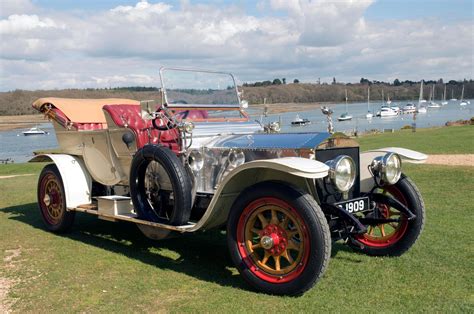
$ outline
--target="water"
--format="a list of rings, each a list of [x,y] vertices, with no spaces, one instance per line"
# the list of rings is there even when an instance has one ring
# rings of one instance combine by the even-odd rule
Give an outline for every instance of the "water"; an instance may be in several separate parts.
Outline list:
[[[20,129],[0,132],[0,141],[1,145],[0,160],[4,159],[11,158],[17,163],[21,162],[25,162],[32,158],[34,151],[57,148],[59,146],[51,123],[44,123],[38,126],[49,133],[48,135],[28,136],[23,136],[21,132],[27,129]],[[367,107],[367,103],[353,103],[348,106],[348,111],[353,117],[352,121],[337,122],[337,117],[345,111],[345,104],[338,104],[330,106],[334,112],[333,116],[333,120],[335,131],[348,132],[358,131],[359,133],[369,131],[373,129],[399,129],[404,126],[413,124],[413,115],[402,115],[391,118],[383,118],[375,117],[370,120],[366,120]],[[453,121],[461,119],[469,119],[474,116],[474,103],[471,99],[471,104],[465,107],[460,107],[458,102],[451,102],[439,109],[434,109],[428,108],[427,114],[417,114],[416,119],[416,127],[421,128],[437,126],[442,126],[448,121]],[[282,124],[282,132],[322,132],[327,130],[327,125],[326,118],[321,112],[319,108],[315,104],[315,110],[303,111],[298,113],[301,118],[306,118],[313,122],[309,125],[297,127],[291,126],[291,122],[295,117],[296,113],[292,112],[279,114],[271,114],[264,118],[264,122],[277,121],[281,116]],[[251,119],[259,119],[261,112],[250,109]],[[371,110],[375,112],[380,109],[380,104],[371,104]],[[401,108],[407,103],[405,102],[396,104]]]
[[[454,121],[462,119],[467,120],[474,116],[474,102],[464,107],[459,106],[459,101],[455,102],[450,102],[446,105],[440,108],[428,108],[426,114],[417,114],[414,122],[413,118],[413,114],[404,114],[393,117],[375,117],[375,113],[380,109],[381,104],[371,104],[371,110],[374,114],[373,119],[366,119],[367,107],[367,103],[354,103],[348,105],[348,112],[353,116],[352,120],[339,122],[337,119],[342,113],[346,112],[345,108],[345,104],[337,104],[329,106],[333,111],[333,124],[336,132],[350,132],[357,131],[361,133],[367,132],[374,129],[380,130],[387,129],[399,129],[407,125],[411,126],[416,121],[417,128],[422,128],[438,126],[443,126],[448,121]],[[304,126],[292,126],[291,121],[295,119],[296,113],[292,112],[280,114],[270,114],[263,120],[265,123],[271,121],[278,121],[280,116],[282,123],[282,132],[322,132],[327,131],[327,122],[326,117],[321,112],[320,108],[315,106],[313,110],[298,112],[299,117],[309,119],[312,124]],[[408,102],[399,102],[395,103],[401,108]],[[252,117],[258,117],[258,112],[252,112]]]
[[[57,148],[58,146],[57,140],[54,131],[54,129],[51,123],[44,123],[37,126],[50,134],[46,135],[40,135],[24,136],[22,132],[29,129],[19,129],[8,131],[4,131],[0,132],[0,144],[1,142],[0,160],[9,158],[13,159],[15,163],[25,162],[32,158],[34,151]]]

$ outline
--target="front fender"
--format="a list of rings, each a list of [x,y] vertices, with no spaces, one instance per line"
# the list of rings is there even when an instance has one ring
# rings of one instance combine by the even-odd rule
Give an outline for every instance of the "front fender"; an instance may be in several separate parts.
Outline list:
[[[28,162],[54,162],[60,172],[66,196],[66,205],[69,210],[80,205],[91,203],[91,196],[92,180],[83,163],[79,158],[70,155],[62,154],[42,154],[34,157]]]
[[[374,186],[374,181],[368,167],[370,165],[374,158],[381,156],[389,152],[396,153],[402,158],[402,162],[406,162],[411,163],[420,164],[425,162],[428,156],[422,153],[408,149],[395,147],[386,147],[388,148],[383,148],[366,151],[360,154],[360,172],[361,192],[369,192]]]
[[[257,183],[265,181],[278,181],[290,184],[298,187],[311,193],[308,184],[308,180],[327,177],[329,168],[326,164],[318,161],[305,158],[294,157],[274,159],[259,160],[246,163],[238,167],[228,174],[219,185],[204,215],[200,220],[190,231],[195,231],[201,229],[208,229],[222,225],[226,222],[230,208],[237,197],[244,189]]]

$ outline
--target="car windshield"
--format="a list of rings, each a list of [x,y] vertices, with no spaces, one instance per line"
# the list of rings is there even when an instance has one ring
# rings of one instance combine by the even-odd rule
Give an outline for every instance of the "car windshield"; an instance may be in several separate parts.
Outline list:
[[[195,107],[208,108],[234,108],[238,109],[240,105],[233,75],[226,73],[201,71],[197,71],[163,68],[160,72],[162,84],[166,102],[169,107],[191,108]]]

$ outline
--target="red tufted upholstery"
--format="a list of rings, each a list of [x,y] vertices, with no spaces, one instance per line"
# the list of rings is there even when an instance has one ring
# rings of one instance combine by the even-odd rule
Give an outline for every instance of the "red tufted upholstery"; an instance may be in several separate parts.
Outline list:
[[[103,110],[108,113],[114,122],[118,127],[129,128],[133,131],[137,139],[137,147],[140,148],[149,143],[154,144],[161,144],[168,147],[176,152],[180,150],[176,142],[179,133],[175,130],[165,131],[160,131],[153,129],[151,121],[142,119],[140,115],[140,105],[104,105]],[[149,140],[148,131],[151,127],[151,137]]]

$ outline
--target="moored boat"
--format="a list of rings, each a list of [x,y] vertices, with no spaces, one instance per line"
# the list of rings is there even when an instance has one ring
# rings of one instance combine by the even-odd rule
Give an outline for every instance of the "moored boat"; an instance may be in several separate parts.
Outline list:
[[[37,135],[46,135],[49,133],[45,131],[40,129],[37,127],[33,127],[26,131],[23,131],[22,134],[26,136]]]
[[[416,112],[416,106],[413,104],[409,103],[407,104],[403,107],[402,111],[404,114],[408,114]]]
[[[297,114],[295,118],[291,123],[291,125],[296,126],[302,126],[306,125],[311,124],[311,121],[305,118],[300,118],[298,114]]]
[[[347,110],[338,117],[338,121],[347,121],[352,120],[352,114],[351,116],[348,112],[348,106],[347,99],[348,101],[347,92],[347,88],[345,91],[345,103],[346,107],[344,108]]]
[[[398,115],[398,113],[396,111],[389,107],[382,107],[377,113],[376,115],[380,117],[394,117]]]

